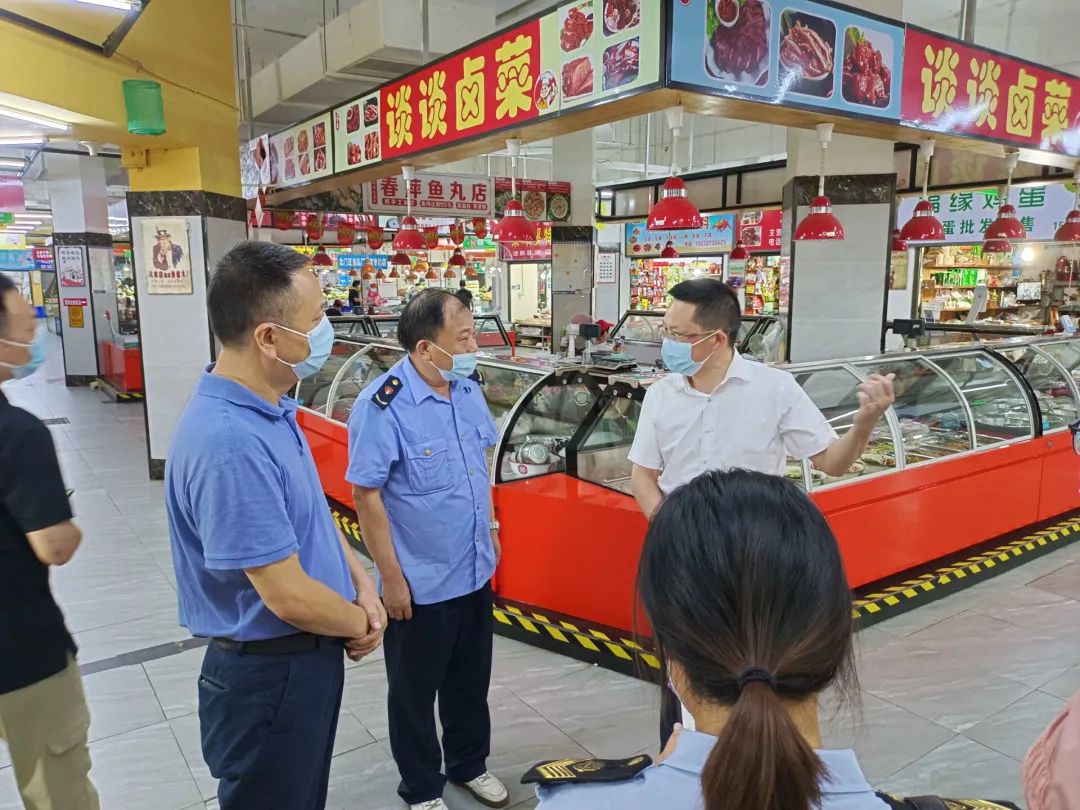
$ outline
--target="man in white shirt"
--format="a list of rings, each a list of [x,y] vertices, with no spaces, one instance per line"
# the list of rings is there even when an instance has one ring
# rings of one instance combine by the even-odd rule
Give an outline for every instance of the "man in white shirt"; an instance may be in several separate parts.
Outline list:
[[[673,299],[664,316],[662,356],[671,373],[651,386],[645,396],[629,458],[632,463],[632,491],[644,515],[650,518],[666,494],[709,469],[741,468],[782,475],[788,455],[801,460],[809,457],[815,468],[834,476],[843,475],[865,450],[877,422],[894,401],[893,376],[873,375],[858,387],[859,407],[850,430],[841,438],[790,373],[742,357],[734,348],[741,319],[739,300],[729,286],[717,279],[703,277],[680,282],[669,292]],[[672,692],[666,690],[661,713],[661,747],[665,745],[679,714],[679,702]],[[683,712],[683,724],[692,724],[692,718]]]
[[[858,387],[859,407],[850,430],[840,438],[790,373],[744,358],[734,349],[741,318],[737,297],[730,287],[716,279],[704,277],[682,282],[671,289],[672,301],[664,317],[662,357],[672,373],[652,385],[646,393],[629,459],[633,463],[632,490],[644,515],[651,516],[666,494],[709,469],[741,468],[781,475],[788,455],[800,460],[809,458],[815,468],[835,477],[844,474],[865,450],[875,425],[894,400],[892,376],[873,375]]]

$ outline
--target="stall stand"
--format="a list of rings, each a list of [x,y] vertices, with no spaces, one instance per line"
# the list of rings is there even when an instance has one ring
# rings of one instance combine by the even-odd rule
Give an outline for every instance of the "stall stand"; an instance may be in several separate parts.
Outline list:
[[[1075,202],[1071,183],[1015,186],[1009,195],[1029,238],[1014,242],[1009,253],[986,253],[982,237],[1002,202],[999,188],[962,189],[931,194],[929,199],[945,231],[945,242],[913,244],[909,257],[897,257],[893,274],[893,287],[903,284],[912,297],[891,308],[896,317],[910,317],[940,324],[975,324],[1012,328],[1034,334],[1058,330],[1060,315],[1080,315],[1080,246],[1052,242],[1054,233]],[[915,198],[905,197],[899,203],[898,222],[914,209]],[[906,265],[897,272],[900,261],[904,266],[909,258],[914,269],[909,282]]]
[[[404,163],[420,169],[490,153],[511,137],[534,142],[677,106],[688,112],[813,130],[820,125],[887,144],[933,137],[944,147],[1001,156],[1002,150],[1025,150],[1025,161],[1071,169],[1080,156],[1075,123],[1080,115],[1080,78],[833,2],[747,2],[734,20],[721,21],[710,0],[636,4],[629,16],[607,14],[607,2],[583,0],[518,23],[270,137],[271,164],[284,161],[266,205],[332,196],[367,182],[396,176]],[[895,219],[895,165],[883,159],[875,174],[831,174],[825,158],[785,186],[785,205],[794,227],[828,211],[849,230],[846,239],[784,240],[793,275],[810,268],[790,290],[791,325],[821,339],[800,354],[818,355],[840,345],[853,360],[823,358],[787,367],[840,433],[849,427],[859,383],[872,373],[896,373],[898,400],[874,434],[871,446],[846,475],[832,481],[802,462],[787,471],[821,507],[837,534],[851,585],[860,589],[919,568],[922,584],[885,591],[875,615],[920,593],[939,593],[960,574],[933,570],[938,561],[1027,528],[1073,517],[1080,505],[1068,423],[1080,416],[1076,341],[1036,339],[875,356],[869,345],[879,343],[888,288],[890,235]],[[635,641],[633,580],[647,523],[627,491],[630,448],[646,388],[661,372],[618,374],[573,367],[488,360],[484,393],[502,430],[492,469],[496,512],[503,526],[503,556],[495,582],[498,627],[518,627],[524,637],[656,664],[656,657]],[[340,364],[320,395],[297,391],[305,405],[301,416],[326,490],[346,524],[349,492],[343,478],[347,451],[345,420],[355,394],[401,356],[401,347],[383,342],[362,346],[341,341],[334,349]],[[596,235],[589,226],[566,226],[567,243],[583,248],[555,253],[555,278],[577,267],[590,282]],[[1047,528],[1042,535],[1015,540],[979,571],[1003,567],[1060,536]],[[986,116],[984,95],[964,91],[992,60],[1001,100],[997,115]],[[793,31],[807,29],[822,47],[806,62],[788,59]],[[443,74],[447,116],[437,121],[416,111]],[[324,165],[316,174],[304,172],[306,152],[323,149]],[[364,125],[349,133],[350,110]],[[811,227],[814,237],[838,235]]]

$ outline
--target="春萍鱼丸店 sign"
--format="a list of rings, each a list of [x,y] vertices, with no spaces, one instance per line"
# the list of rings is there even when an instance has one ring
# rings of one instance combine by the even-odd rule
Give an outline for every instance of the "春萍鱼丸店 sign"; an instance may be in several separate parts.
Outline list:
[[[400,176],[392,176],[365,183],[363,187],[363,203],[365,212],[394,215],[405,215],[410,201],[413,216],[448,217],[492,217],[494,213],[494,181],[488,177],[418,173],[408,183]]]
[[[919,128],[976,137],[1070,155],[1080,155],[1080,78],[908,26],[906,34],[901,122]]]
[[[928,198],[945,231],[945,241],[952,243],[975,243],[983,240],[983,234],[996,217],[1002,201],[997,188],[931,194]],[[1027,233],[1029,240],[1052,240],[1055,232],[1065,219],[1074,204],[1073,184],[1055,184],[1012,187],[1008,200],[1017,208],[1017,214]],[[910,220],[919,197],[909,196],[901,199],[898,206],[897,221],[902,223]]]

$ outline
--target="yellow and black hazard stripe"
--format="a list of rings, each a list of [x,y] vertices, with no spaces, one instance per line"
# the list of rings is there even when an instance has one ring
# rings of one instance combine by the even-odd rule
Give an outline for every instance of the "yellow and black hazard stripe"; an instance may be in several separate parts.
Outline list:
[[[92,387],[102,392],[113,401],[118,403],[125,402],[140,402],[144,400],[144,392],[140,391],[124,391],[116,387],[103,378],[97,378]]]
[[[1051,551],[1080,539],[1080,513],[1002,543],[998,543],[931,571],[890,584],[873,586],[866,592],[858,592],[853,601],[853,616],[859,628],[867,627],[983,581]],[[577,617],[557,614],[545,609],[503,599],[495,595],[493,606],[495,632],[500,635],[646,680],[654,680],[659,676],[660,660],[650,639],[634,638],[632,633],[591,623]],[[354,512],[330,499],[331,513],[351,545],[367,555]]]
[[[934,570],[883,588],[878,587],[867,593],[858,593],[853,605],[853,616],[861,626],[869,626],[1002,573],[1050,551],[1080,539],[1080,515],[1073,515],[1049,526],[984,550],[977,554],[957,560]]]

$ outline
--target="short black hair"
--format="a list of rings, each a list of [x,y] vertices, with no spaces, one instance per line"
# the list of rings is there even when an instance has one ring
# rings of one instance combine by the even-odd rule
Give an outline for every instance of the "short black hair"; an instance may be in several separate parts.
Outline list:
[[[267,242],[246,240],[237,244],[219,262],[207,289],[207,304],[212,331],[223,345],[235,345],[241,342],[257,324],[268,321],[281,322],[291,313],[293,275],[309,266],[309,258],[290,247]]]
[[[7,334],[8,320],[8,314],[5,304],[4,299],[7,293],[12,290],[16,290],[17,288],[13,280],[5,274],[0,273],[0,336]]]
[[[466,285],[466,280],[462,279],[459,284],[459,288],[462,289],[466,289],[467,283]]]
[[[736,347],[738,333],[741,322],[741,310],[737,295],[729,285],[716,278],[700,277],[683,281],[675,285],[669,292],[673,299],[695,305],[694,321],[705,330],[719,330],[726,334],[732,347]]]
[[[397,327],[397,339],[408,352],[414,351],[421,340],[433,341],[445,324],[446,307],[450,302],[464,306],[454,294],[442,288],[428,288],[418,293],[405,307],[400,316]]]

